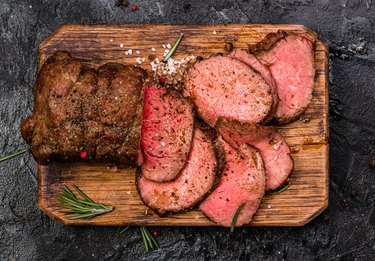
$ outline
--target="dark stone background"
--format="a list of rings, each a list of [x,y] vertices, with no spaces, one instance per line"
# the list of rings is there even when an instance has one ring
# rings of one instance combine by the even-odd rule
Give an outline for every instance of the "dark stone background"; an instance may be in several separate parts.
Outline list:
[[[114,0],[42,0],[38,1],[0,0],[0,156],[25,148],[25,144],[20,136],[19,127],[21,119],[30,114],[33,102],[32,91],[37,69],[38,44],[62,24],[77,23],[91,24],[104,23],[200,23],[204,24],[227,23],[281,23],[302,24],[315,31],[330,44],[330,152],[330,204],[325,212],[306,226],[293,228],[244,228],[231,235],[226,228],[158,227],[160,249],[145,255],[138,228],[132,228],[119,237],[117,227],[67,227],[55,222],[42,213],[37,206],[36,164],[28,153],[0,164],[0,260],[149,260],[212,260],[375,260],[375,171],[369,167],[369,158],[375,154],[375,36],[373,32],[375,21],[375,4],[370,0],[321,0],[312,2],[308,0],[249,1],[245,0],[218,1],[210,0],[202,1],[156,0],[140,1],[130,0],[130,4],[137,4],[139,11],[131,12],[129,7],[115,7]],[[349,196],[354,188],[358,192],[356,197]],[[343,205],[342,199],[347,199],[347,208]]]

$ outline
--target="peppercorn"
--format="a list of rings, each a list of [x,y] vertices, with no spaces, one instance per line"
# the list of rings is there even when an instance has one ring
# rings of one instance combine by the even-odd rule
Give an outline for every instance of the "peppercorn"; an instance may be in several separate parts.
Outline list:
[[[202,56],[197,56],[196,59],[198,61],[200,61],[204,59]]]
[[[344,198],[340,200],[340,203],[343,208],[344,208],[348,207],[348,203],[347,199]]]
[[[358,194],[358,193],[357,189],[353,188],[351,191],[350,196],[353,198],[357,196]]]
[[[375,169],[375,157],[371,157],[373,158],[370,158],[369,163],[370,167],[373,169]]]
[[[154,237],[158,237],[159,236],[159,232],[157,231],[153,231],[152,234]]]
[[[166,83],[166,78],[162,77],[159,78],[159,83],[163,85]]]
[[[87,152],[86,151],[83,151],[80,153],[80,157],[83,159],[87,157]]]
[[[129,4],[128,0],[117,0],[115,5],[118,7],[126,6],[130,5]]]
[[[228,53],[229,52],[233,50],[233,44],[230,42],[226,43],[225,44],[225,49]]]
[[[131,10],[133,11],[137,11],[137,5],[132,5]]]

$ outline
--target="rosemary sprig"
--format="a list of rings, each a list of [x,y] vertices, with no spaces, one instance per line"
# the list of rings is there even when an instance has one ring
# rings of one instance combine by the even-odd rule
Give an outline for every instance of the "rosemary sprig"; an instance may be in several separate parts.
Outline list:
[[[168,60],[174,53],[180,44],[184,36],[184,35],[182,32],[172,48],[170,50],[166,56],[165,57],[163,61],[165,62],[169,61]]]
[[[246,202],[246,201],[244,202],[240,205],[236,211],[232,220],[230,232],[234,232],[235,227],[238,216],[242,208],[245,206]]]
[[[19,155],[23,154],[28,150],[22,150],[17,152],[16,152],[2,158],[0,158],[0,162],[7,160]]]
[[[66,217],[70,220],[85,218],[90,219],[98,215],[99,215],[113,211],[113,206],[107,206],[103,204],[97,203],[87,196],[84,192],[80,190],[77,186],[73,185],[73,187],[83,199],[79,199],[65,184],[62,190],[63,193],[58,196],[58,199],[62,204],[56,205],[65,210],[61,210],[59,211],[65,214],[70,216]]]
[[[291,184],[291,183],[290,181],[286,181],[288,182],[284,184],[285,185],[280,188],[280,189],[273,191],[272,191],[267,194],[279,194],[285,191]]]
[[[154,250],[158,248],[159,247],[158,243],[154,237],[146,227],[142,226],[141,228],[140,226],[141,235],[143,240],[144,246],[145,251],[148,252],[151,250]]]

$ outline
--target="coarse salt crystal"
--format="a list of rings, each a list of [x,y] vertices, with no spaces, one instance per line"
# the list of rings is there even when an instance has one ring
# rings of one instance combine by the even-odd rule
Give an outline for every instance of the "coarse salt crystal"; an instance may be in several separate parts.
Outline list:
[[[113,42],[113,39],[110,39],[109,42]]]
[[[215,31],[213,31],[213,34],[216,35],[218,33]]]
[[[268,207],[267,205],[268,209],[272,208],[272,205],[268,205]]]
[[[125,51],[125,55],[128,55],[129,54],[128,51]]]
[[[171,47],[171,45],[169,43],[166,45],[169,50]]]
[[[165,50],[167,48],[165,44],[162,45],[162,46]]]
[[[124,46],[124,44],[122,42],[120,45],[120,48],[123,48]]]
[[[136,50],[136,54],[139,54],[142,53],[138,50]]]
[[[131,55],[133,51],[131,50],[133,49],[129,49],[128,52],[130,55]]]
[[[154,52],[156,51],[156,48],[155,49],[154,47],[150,49]]]
[[[130,195],[131,193],[131,191],[128,191],[127,194]]]
[[[165,147],[164,146],[166,145],[165,142],[161,141],[163,142],[160,142],[161,146]]]

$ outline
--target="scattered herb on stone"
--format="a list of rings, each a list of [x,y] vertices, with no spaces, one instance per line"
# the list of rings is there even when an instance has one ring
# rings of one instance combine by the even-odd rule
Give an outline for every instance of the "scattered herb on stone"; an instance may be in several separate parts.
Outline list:
[[[238,208],[236,211],[232,220],[231,227],[230,231],[233,232],[234,232],[235,227],[238,216],[242,208],[245,206],[246,202],[243,202]]]
[[[143,240],[145,251],[148,252],[151,250],[154,250],[158,248],[159,247],[158,243],[155,238],[151,233],[146,227],[142,226],[141,228],[140,226],[141,235]]]
[[[182,32],[179,37],[173,46],[165,57],[163,61],[165,62],[169,61],[168,60],[174,53],[180,44],[184,36],[184,35]]]
[[[279,194],[283,192],[290,187],[291,183],[292,182],[287,181],[289,182],[285,183],[285,185],[280,188],[281,189],[275,190],[270,192],[269,194]]]
[[[78,198],[65,184],[62,190],[63,193],[58,196],[58,200],[62,203],[57,205],[57,206],[61,208],[60,212],[65,213],[63,214],[69,215],[66,219],[72,220],[84,218],[89,219],[99,215],[107,213],[112,211],[113,207],[98,203],[95,202],[76,186],[74,184],[73,187],[83,199]]]
[[[0,158],[0,162],[5,161],[12,158],[17,156],[20,155],[24,154],[27,150],[22,150],[17,152],[16,152],[4,157]]]
[[[120,229],[119,233],[120,235],[127,231],[130,227],[128,225],[127,227]]]

